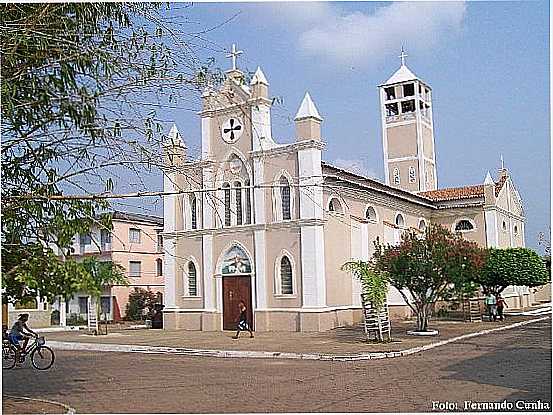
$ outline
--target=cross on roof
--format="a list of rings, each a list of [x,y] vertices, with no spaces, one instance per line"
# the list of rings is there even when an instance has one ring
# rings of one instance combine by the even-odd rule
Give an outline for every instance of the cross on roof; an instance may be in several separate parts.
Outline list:
[[[232,48],[230,53],[226,55],[227,58],[231,58],[232,60],[232,70],[236,70],[237,69],[236,64],[236,57],[243,53],[243,51],[237,51],[236,48],[235,44],[232,44]]]
[[[401,52],[401,53],[399,57],[400,57],[401,61],[401,65],[404,66],[405,64],[405,57],[409,56],[404,52],[404,48],[402,45]]]

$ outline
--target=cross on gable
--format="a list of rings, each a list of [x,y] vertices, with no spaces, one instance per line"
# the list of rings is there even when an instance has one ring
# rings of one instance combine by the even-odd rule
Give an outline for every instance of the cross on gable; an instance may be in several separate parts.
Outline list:
[[[402,46],[401,50],[401,54],[399,56],[401,60],[401,65],[404,66],[405,64],[405,59],[408,55],[404,52],[404,47]]]
[[[236,64],[236,57],[243,53],[243,51],[236,50],[236,48],[235,44],[232,44],[232,48],[230,53],[226,55],[227,58],[231,58],[232,60],[232,70],[236,70],[237,69]]]

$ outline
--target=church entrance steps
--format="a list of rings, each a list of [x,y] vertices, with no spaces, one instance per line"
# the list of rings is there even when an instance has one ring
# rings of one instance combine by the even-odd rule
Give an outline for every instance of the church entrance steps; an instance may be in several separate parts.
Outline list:
[[[352,361],[391,358],[402,357],[422,352],[451,343],[504,330],[516,328],[532,323],[550,319],[550,316],[537,318],[527,318],[519,317],[517,323],[514,316],[509,323],[467,323],[435,322],[433,328],[440,330],[440,337],[430,339],[426,338],[408,339],[406,335],[400,336],[392,334],[395,341],[388,343],[368,343],[360,341],[351,344],[336,339],[335,333],[318,333],[311,335],[301,333],[290,342],[285,333],[262,333],[253,339],[246,336],[236,341],[229,340],[226,333],[217,333],[224,343],[218,348],[192,347],[181,347],[145,344],[120,344],[122,336],[88,336],[87,342],[81,342],[83,336],[68,338],[70,333],[63,333],[67,337],[62,339],[62,333],[50,336],[47,340],[48,345],[57,350],[90,351],[154,354],[173,354],[191,357],[235,358],[282,359],[341,361]],[[281,340],[287,350],[260,350],[266,345]],[[315,351],[312,341],[321,335],[327,335],[327,343],[319,341],[315,345],[319,350]],[[127,340],[144,342],[144,336],[135,335],[128,336]],[[182,339],[191,336],[191,332],[178,332]],[[156,331],[157,338],[162,340],[165,333]],[[199,339],[204,333],[196,333]],[[458,326],[452,330],[448,325]],[[165,332],[170,335],[177,332]],[[333,334],[335,340],[331,340]]]

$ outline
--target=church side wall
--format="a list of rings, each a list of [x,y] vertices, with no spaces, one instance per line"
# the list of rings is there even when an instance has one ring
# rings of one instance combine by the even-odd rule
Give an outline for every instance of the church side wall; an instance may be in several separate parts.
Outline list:
[[[446,210],[442,210],[437,212],[432,216],[431,221],[444,226],[450,231],[454,231],[454,225],[461,219],[469,219],[474,224],[475,228],[472,230],[463,232],[462,234],[465,239],[478,243],[481,247],[487,247],[486,236],[486,229],[484,213],[481,207],[476,207],[474,208],[450,208]]]
[[[176,301],[177,307],[188,309],[200,309],[204,307],[203,284],[202,277],[203,273],[202,236],[187,237],[181,237],[177,239],[176,253],[177,269],[175,285],[176,293]],[[191,298],[185,290],[185,280],[188,274],[188,264],[191,260],[194,264],[196,269],[198,292],[198,296]]]

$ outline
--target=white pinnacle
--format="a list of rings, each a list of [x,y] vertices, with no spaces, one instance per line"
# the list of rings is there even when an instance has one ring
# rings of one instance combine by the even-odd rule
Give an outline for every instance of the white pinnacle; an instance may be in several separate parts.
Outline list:
[[[267,80],[263,72],[259,66],[258,66],[256,71],[253,76],[250,82],[250,85],[261,84],[263,84],[267,86],[269,85]]]
[[[184,142],[180,133],[175,123],[172,126],[170,131],[168,135],[167,144],[170,145],[176,146],[180,146],[185,147]]]
[[[486,185],[493,185],[495,184],[493,180],[489,171],[488,170],[484,183]]]
[[[322,122],[322,118],[319,113],[317,109],[308,92],[306,92],[302,102],[298,111],[295,117],[296,121],[300,119],[312,117]]]

